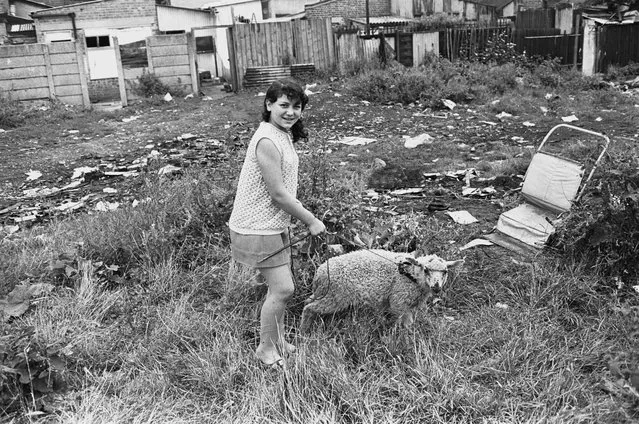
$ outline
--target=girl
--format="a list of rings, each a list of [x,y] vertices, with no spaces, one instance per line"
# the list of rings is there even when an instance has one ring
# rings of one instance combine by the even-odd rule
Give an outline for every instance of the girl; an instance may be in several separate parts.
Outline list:
[[[265,365],[282,365],[281,353],[294,351],[295,347],[283,341],[283,320],[286,303],[293,293],[294,289],[290,260],[290,248],[264,261],[260,261],[289,243],[288,230],[292,216],[306,224],[312,236],[325,232],[325,225],[301,204],[296,197],[298,181],[298,157],[293,143],[307,136],[301,117],[308,100],[303,88],[291,78],[274,82],[267,91],[262,114],[263,120],[250,141],[240,175],[233,208],[229,223],[231,239],[232,256],[235,261],[258,270],[265,279],[268,289],[260,314],[260,343],[256,351],[257,356]]]

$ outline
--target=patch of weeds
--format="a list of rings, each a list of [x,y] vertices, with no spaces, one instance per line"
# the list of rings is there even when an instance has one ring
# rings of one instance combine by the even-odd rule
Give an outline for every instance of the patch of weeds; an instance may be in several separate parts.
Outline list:
[[[591,181],[588,192],[579,205],[575,205],[565,219],[558,224],[556,234],[551,240],[551,245],[558,249],[567,256],[589,264],[602,275],[613,277],[629,283],[636,282],[639,277],[639,264],[636,259],[636,253],[639,248],[639,170],[639,163],[635,152],[623,152],[615,155],[612,160],[602,167],[596,178]]]
[[[632,62],[627,65],[621,66],[613,65],[609,66],[603,78],[607,81],[624,81],[630,79],[634,77],[639,76],[639,63],[635,62]]]
[[[12,101],[4,99],[0,99],[0,128],[5,129],[11,128],[15,128],[20,126],[24,123],[25,119],[24,114],[24,108],[19,101]]]
[[[152,98],[155,96],[163,96],[167,93],[171,92],[169,86],[163,83],[155,74],[148,72],[144,72],[138,79],[137,83],[134,87],[134,92],[139,95],[146,98]]]

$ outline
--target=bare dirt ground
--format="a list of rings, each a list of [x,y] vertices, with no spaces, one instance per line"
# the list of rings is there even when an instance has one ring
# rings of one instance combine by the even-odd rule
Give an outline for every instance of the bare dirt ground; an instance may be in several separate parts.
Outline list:
[[[21,127],[0,133],[0,226],[29,226],[75,210],[91,210],[102,204],[120,204],[135,200],[141,172],[157,162],[170,167],[156,171],[170,174],[191,166],[204,166],[219,170],[220,178],[227,181],[240,169],[234,152],[246,144],[259,121],[263,99],[256,90],[228,94],[217,86],[207,87],[203,96],[157,103],[151,106],[135,105],[103,115],[96,120],[89,115],[78,119],[72,114],[48,127]],[[310,103],[304,114],[313,140],[327,141],[334,157],[345,169],[372,166],[379,158],[384,165],[373,174],[368,186],[379,191],[423,187],[424,191],[405,195],[391,206],[397,212],[412,210],[425,212],[434,198],[441,200],[445,207],[472,209],[475,217],[485,222],[494,222],[500,211],[499,199],[517,188],[521,181],[508,174],[484,183],[474,180],[474,187],[490,186],[496,190],[492,195],[459,196],[464,183],[464,171],[481,161],[496,162],[509,159],[508,149],[520,149],[523,154],[534,149],[549,129],[561,122],[561,113],[497,117],[494,107],[458,105],[455,109],[430,110],[418,105],[374,105],[347,94],[339,82],[311,85]],[[636,139],[637,131],[633,117],[613,110],[594,111],[599,118],[576,124],[617,137]],[[405,137],[413,137],[426,133],[436,142],[409,149],[404,147]],[[447,162],[448,170],[462,172],[445,178],[427,178],[424,174],[442,167],[439,158]],[[349,146],[335,142],[352,136],[376,139],[375,143],[364,146]]]

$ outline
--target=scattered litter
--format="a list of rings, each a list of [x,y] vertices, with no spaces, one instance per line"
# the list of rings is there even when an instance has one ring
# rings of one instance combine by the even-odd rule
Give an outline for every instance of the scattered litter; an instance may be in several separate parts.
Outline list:
[[[485,197],[497,193],[497,191],[494,187],[490,186],[490,187],[479,188],[465,187],[462,190],[462,196],[468,197],[473,196]]]
[[[486,124],[492,126],[498,125],[497,124],[497,123],[489,121],[480,121],[478,122]]]
[[[540,106],[540,109],[544,115],[546,115],[548,111],[548,108],[544,107],[545,106]]]
[[[30,170],[26,173],[27,177],[27,181],[33,181],[39,179],[41,176],[42,178],[42,173],[40,171],[34,170]]]
[[[550,100],[554,95],[551,93],[546,93],[548,94],[544,94],[546,95],[544,96],[546,100]]]
[[[184,99],[186,100],[190,99],[194,97],[194,94],[192,93],[187,95],[186,95]]]
[[[526,143],[527,142],[523,137],[519,136],[513,136],[511,139],[517,143],[520,144]]]
[[[526,122],[523,122],[523,125],[527,127],[532,127],[536,126],[536,124],[528,121],[524,121]]]
[[[158,174],[161,175],[169,175],[174,174],[180,171],[181,171],[182,168],[171,165],[167,165],[158,170]]]
[[[414,137],[403,136],[405,137],[404,147],[409,148],[414,148],[420,145],[427,144],[432,144],[435,138],[426,133],[424,133]]]
[[[24,216],[18,217],[14,217],[13,220],[17,223],[24,222],[33,221],[37,219],[37,215],[35,213]]]
[[[387,165],[385,161],[379,158],[375,158],[373,162],[373,167],[377,169],[385,168]]]
[[[360,102],[366,106],[369,106],[370,104],[370,102],[365,100],[363,100]]]
[[[328,244],[327,247],[328,253],[332,255],[340,255],[344,253],[344,247],[340,244]]]
[[[634,287],[633,285],[633,289],[638,293],[639,293],[639,285],[635,285]]]
[[[315,93],[308,89],[306,89],[305,92],[306,95],[309,96],[315,94]]]
[[[170,93],[166,93],[165,97],[164,95],[164,100],[165,102],[169,102],[173,100],[173,98]]]
[[[467,211],[463,210],[464,211],[450,211],[446,212],[456,223],[464,225],[471,224],[479,221],[474,217]]]
[[[82,177],[86,174],[92,173],[98,171],[98,167],[88,167],[84,166],[86,167],[81,167],[75,168],[71,178],[73,179],[77,179]]]
[[[366,145],[376,141],[376,139],[362,137],[354,136],[348,136],[350,137],[345,137],[337,142],[342,144],[351,145],[349,146]]]
[[[498,114],[497,113],[496,117],[501,120],[505,118],[509,118],[513,116],[513,115],[506,112],[502,112]]]
[[[401,195],[412,194],[421,193],[425,191],[426,191],[426,189],[422,187],[419,187],[415,188],[411,188],[394,190],[388,193],[391,195]]]
[[[110,194],[114,194],[118,192],[118,190],[110,187],[107,187],[103,189],[103,192],[106,193]]]
[[[456,107],[456,103],[448,99],[441,99],[442,102],[444,106],[451,110],[452,110]]]
[[[437,211],[441,211],[449,209],[450,206],[441,199],[437,198],[434,198],[428,205],[428,210],[432,212]]]
[[[110,202],[100,201],[95,205],[94,209],[95,211],[104,212],[112,211],[118,208],[120,203],[116,202]]]
[[[422,176],[427,179],[434,179],[438,178],[442,176],[442,174],[438,172],[433,172],[431,173],[423,173]]]
[[[71,202],[67,202],[55,207],[54,209],[59,211],[66,212],[76,210],[84,206],[84,202],[80,201],[75,201],[77,202],[69,201]]]
[[[600,117],[598,117],[594,120],[597,122],[601,122],[603,119]]]
[[[81,131],[77,130],[68,130],[68,133],[71,134],[77,134]]]
[[[466,250],[472,248],[480,246],[490,246],[495,244],[490,241],[485,239],[478,238],[469,242],[460,248],[460,251]]]
[[[508,309],[509,307],[509,305],[503,303],[497,302],[495,305],[496,308],[503,309]]]
[[[339,93],[334,93],[334,97],[340,97],[343,96]]]
[[[562,116],[562,121],[565,122],[573,122],[578,120],[578,119],[574,114],[569,116],[563,117]]]
[[[130,116],[132,117],[124,118],[123,117],[122,122],[128,123],[129,122],[136,120],[140,118],[140,116]]]
[[[0,133],[2,133],[6,132],[6,130],[0,128]]]

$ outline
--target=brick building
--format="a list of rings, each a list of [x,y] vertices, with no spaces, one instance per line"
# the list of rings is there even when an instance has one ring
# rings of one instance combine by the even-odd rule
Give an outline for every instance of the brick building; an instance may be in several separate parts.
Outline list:
[[[332,17],[349,18],[358,18],[366,16],[366,0],[326,0],[318,3],[305,6],[305,15],[307,19]],[[391,15],[391,4],[390,0],[369,0],[369,16],[374,17]]]

